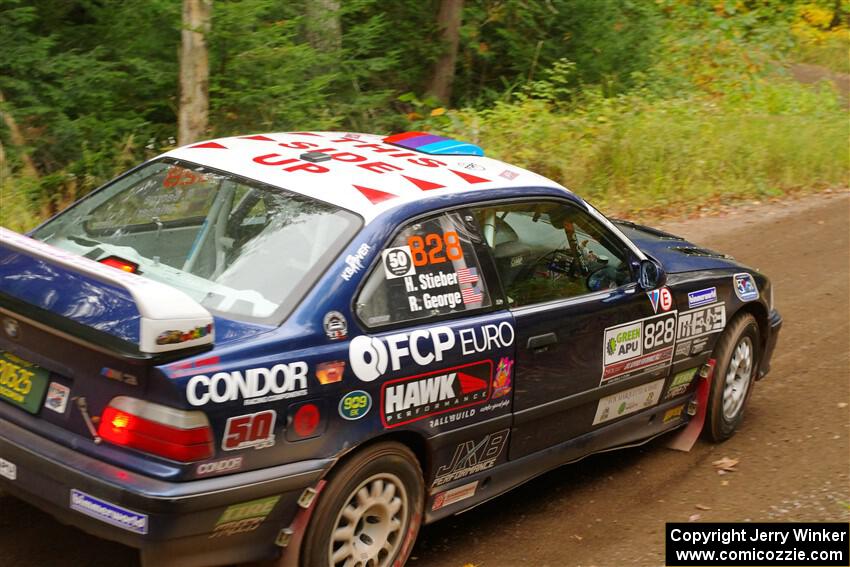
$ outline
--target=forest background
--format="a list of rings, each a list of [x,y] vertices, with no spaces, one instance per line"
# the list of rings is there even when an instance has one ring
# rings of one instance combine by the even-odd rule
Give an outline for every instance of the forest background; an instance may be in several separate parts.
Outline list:
[[[320,129],[384,133],[421,129],[477,143],[491,156],[531,169],[568,186],[608,213],[695,211],[712,203],[771,198],[794,192],[847,188],[850,168],[850,125],[846,95],[850,79],[850,0],[210,0],[0,0],[0,225],[25,231],[126,169],[184,142],[233,134]]]

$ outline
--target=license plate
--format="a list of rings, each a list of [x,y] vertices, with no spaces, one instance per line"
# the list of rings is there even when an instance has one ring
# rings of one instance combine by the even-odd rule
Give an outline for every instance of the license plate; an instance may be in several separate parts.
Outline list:
[[[15,464],[0,457],[0,476],[4,477],[10,480],[16,481],[17,469]]]
[[[0,351],[0,399],[20,407],[34,415],[38,412],[43,401],[48,382],[49,372],[33,364],[10,353]]]

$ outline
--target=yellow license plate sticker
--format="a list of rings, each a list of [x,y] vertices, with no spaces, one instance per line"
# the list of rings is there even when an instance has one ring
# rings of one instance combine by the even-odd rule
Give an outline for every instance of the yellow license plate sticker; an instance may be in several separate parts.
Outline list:
[[[18,406],[33,414],[39,411],[48,383],[48,371],[32,363],[10,353],[0,351],[0,399]]]

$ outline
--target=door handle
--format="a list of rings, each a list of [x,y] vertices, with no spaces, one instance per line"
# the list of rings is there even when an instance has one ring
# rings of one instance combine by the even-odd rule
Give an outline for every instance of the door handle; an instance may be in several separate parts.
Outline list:
[[[540,350],[545,348],[558,342],[557,335],[553,331],[545,334],[529,337],[527,344],[527,350]]]

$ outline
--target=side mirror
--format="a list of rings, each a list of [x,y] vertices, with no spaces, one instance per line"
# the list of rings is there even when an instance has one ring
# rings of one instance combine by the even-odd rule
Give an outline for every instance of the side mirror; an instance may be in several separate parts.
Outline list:
[[[667,274],[659,264],[651,260],[642,260],[640,263],[638,281],[638,285],[645,290],[650,290],[658,288],[664,285],[667,279]]]

